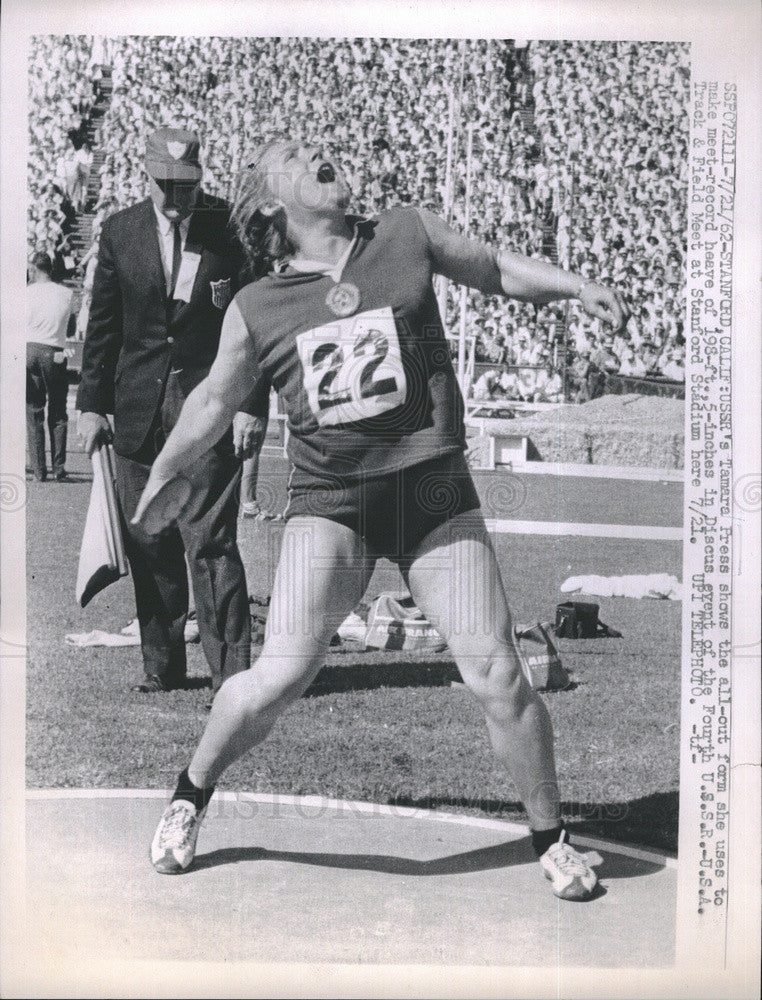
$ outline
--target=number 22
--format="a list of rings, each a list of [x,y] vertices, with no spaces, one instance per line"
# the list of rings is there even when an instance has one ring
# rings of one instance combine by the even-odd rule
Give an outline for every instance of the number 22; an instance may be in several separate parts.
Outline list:
[[[369,329],[353,346],[352,354],[346,359],[341,345],[333,343],[324,343],[317,348],[312,357],[312,366],[316,370],[326,361],[328,366],[318,385],[317,396],[319,409],[323,410],[350,402],[355,398],[366,399],[387,394],[397,390],[397,380],[392,376],[373,381],[373,375],[386,358],[388,351],[388,341],[386,336],[378,330]],[[362,365],[357,379],[357,367]]]

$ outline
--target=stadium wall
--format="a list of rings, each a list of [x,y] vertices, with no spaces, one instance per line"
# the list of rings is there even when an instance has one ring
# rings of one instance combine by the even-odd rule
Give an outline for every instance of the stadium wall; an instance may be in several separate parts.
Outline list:
[[[684,468],[684,402],[678,399],[628,394],[624,395],[606,395],[586,403],[563,405],[548,411],[514,419],[484,419],[484,438],[471,437],[469,441],[470,460],[475,466],[482,465],[485,445],[489,435],[522,435],[528,438],[528,460],[627,467],[678,469]]]

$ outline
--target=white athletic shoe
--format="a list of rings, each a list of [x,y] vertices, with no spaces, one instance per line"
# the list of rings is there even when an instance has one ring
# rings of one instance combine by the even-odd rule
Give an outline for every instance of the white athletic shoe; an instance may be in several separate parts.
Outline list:
[[[583,901],[590,898],[598,882],[596,873],[592,869],[592,865],[601,865],[602,859],[598,853],[581,854],[564,841],[565,830],[557,843],[552,845],[539,859],[546,878],[552,881],[554,894],[559,898],[576,901]]]
[[[162,874],[178,874],[188,869],[194,858],[197,838],[206,810],[197,811],[194,805],[186,800],[178,799],[167,806],[161,818],[152,841],[150,851],[151,862],[156,871]]]

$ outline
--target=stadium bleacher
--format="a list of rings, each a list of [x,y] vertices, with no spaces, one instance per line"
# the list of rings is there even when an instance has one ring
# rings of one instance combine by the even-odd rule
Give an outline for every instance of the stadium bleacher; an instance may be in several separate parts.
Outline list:
[[[679,383],[682,367],[682,322],[687,184],[688,48],[678,43],[532,42],[518,50],[510,40],[347,39],[40,36],[33,38],[30,71],[28,247],[56,253],[79,288],[103,218],[146,196],[142,154],[146,132],[163,125],[192,128],[202,136],[206,189],[226,197],[247,149],[280,133],[320,143],[343,163],[359,210],[370,213],[398,203],[417,204],[447,215],[445,177],[451,91],[456,98],[451,223],[462,230],[465,223],[465,123],[475,124],[469,235],[618,283],[630,300],[634,314],[623,336],[611,339],[573,303],[541,307],[467,294],[467,334],[475,340],[476,361],[509,372],[567,368],[567,393],[588,399],[589,370],[603,351],[612,359],[607,376],[667,375]],[[71,212],[72,131],[91,148],[87,194],[77,211]],[[454,333],[459,324],[459,297],[449,289],[445,325]]]

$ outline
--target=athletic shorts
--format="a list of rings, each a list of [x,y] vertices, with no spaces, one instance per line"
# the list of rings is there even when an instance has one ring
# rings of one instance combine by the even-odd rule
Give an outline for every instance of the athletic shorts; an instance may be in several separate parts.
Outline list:
[[[369,554],[398,562],[410,556],[429,533],[458,514],[481,507],[463,452],[436,457],[405,469],[356,482],[342,483],[340,477],[318,478],[295,469],[290,480],[285,519],[300,515],[323,517],[349,527],[364,540]]]

